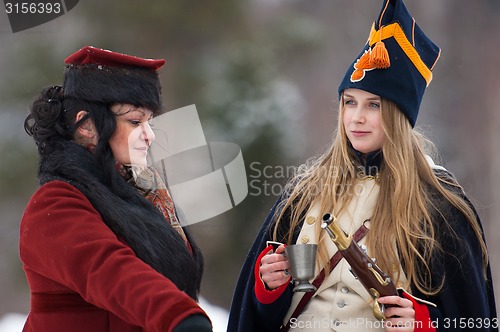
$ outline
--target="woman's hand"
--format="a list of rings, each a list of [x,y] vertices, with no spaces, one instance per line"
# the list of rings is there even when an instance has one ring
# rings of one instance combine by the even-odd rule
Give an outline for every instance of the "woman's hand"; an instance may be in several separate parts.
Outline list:
[[[281,245],[275,250],[274,254],[271,250],[269,253],[262,257],[260,266],[259,271],[261,278],[264,282],[268,289],[273,290],[286,283],[290,280],[291,276],[289,272],[290,266],[288,259],[285,254],[285,245]]]
[[[386,296],[378,299],[378,303],[386,305],[394,305],[389,307],[386,306],[384,314],[386,318],[384,322],[384,326],[386,330],[392,332],[396,331],[399,332],[413,332],[415,325],[415,311],[413,307],[413,303],[409,300],[398,296]]]

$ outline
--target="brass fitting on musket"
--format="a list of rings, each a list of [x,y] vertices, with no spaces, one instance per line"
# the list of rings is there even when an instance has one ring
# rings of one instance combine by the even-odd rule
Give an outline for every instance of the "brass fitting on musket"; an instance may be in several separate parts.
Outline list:
[[[351,235],[342,229],[331,214],[328,213],[323,216],[323,220],[321,227],[326,230],[329,235],[343,257],[350,264],[351,271],[369,293],[374,301],[373,306],[373,313],[376,318],[380,320],[384,320],[384,305],[378,302],[379,298],[385,296],[398,296],[398,291],[388,275],[378,267],[373,259],[369,257],[367,253],[356,243]]]
[[[343,230],[336,222],[336,218],[332,215],[330,213],[326,213],[323,217],[321,227],[326,230],[329,235],[340,251],[344,251],[349,247],[353,240],[352,235]]]

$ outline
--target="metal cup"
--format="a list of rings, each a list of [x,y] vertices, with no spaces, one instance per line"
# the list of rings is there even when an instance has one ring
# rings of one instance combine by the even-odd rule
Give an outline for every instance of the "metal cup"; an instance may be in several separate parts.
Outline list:
[[[290,245],[285,248],[285,251],[290,263],[290,271],[296,283],[296,285],[293,290],[295,292],[306,292],[315,291],[317,288],[308,281],[314,277],[315,267],[315,262],[317,250],[317,244],[297,244],[295,245]]]

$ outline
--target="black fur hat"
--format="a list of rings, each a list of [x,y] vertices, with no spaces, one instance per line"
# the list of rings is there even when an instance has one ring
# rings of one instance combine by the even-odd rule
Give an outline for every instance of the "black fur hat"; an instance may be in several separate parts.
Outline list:
[[[108,104],[119,103],[131,104],[140,107],[145,107],[151,110],[156,114],[161,110],[161,88],[158,76],[158,71],[165,63],[165,59],[146,59],[101,49],[90,46],[86,46],[69,56],[65,61],[67,65],[64,77],[64,96],[94,102],[99,102]]]

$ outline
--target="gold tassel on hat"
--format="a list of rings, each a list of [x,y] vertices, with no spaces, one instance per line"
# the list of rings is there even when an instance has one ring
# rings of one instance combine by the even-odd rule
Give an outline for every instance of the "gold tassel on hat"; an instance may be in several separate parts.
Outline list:
[[[374,46],[371,51],[370,58],[370,64],[376,68],[381,69],[385,69],[389,67],[390,67],[390,60],[388,52],[383,41],[378,41]]]

